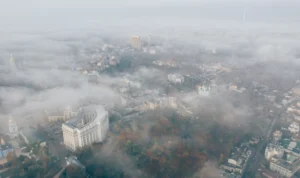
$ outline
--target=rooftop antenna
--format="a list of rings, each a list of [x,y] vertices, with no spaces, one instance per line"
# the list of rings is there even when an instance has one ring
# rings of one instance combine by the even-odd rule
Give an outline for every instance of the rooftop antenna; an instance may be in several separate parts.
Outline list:
[[[246,14],[247,16],[246,12],[246,8],[247,6],[246,5],[246,1],[244,1],[244,5],[243,16],[242,21],[246,21]]]
[[[246,21],[246,11],[244,9],[243,19],[241,20]]]
[[[148,35],[148,49],[150,49],[150,35]]]
[[[10,55],[11,57],[10,58],[10,62],[14,62],[14,59],[12,54]]]

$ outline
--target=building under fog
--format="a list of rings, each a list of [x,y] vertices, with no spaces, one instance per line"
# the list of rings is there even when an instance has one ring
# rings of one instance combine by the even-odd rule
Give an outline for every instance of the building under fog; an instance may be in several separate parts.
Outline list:
[[[6,144],[3,139],[1,139],[0,146],[0,162],[4,163],[3,162],[3,159],[5,159],[9,153],[14,152],[14,148],[10,145]]]
[[[282,156],[284,152],[284,150],[281,146],[272,144],[268,144],[265,150],[265,156],[266,160],[270,160],[273,156]]]
[[[84,147],[92,144],[93,143],[101,142],[105,139],[107,132],[109,128],[108,113],[102,106],[96,106],[90,107],[81,108],[77,116],[74,117],[62,125],[64,143],[67,148],[73,151]]]
[[[210,86],[208,85],[197,85],[196,87],[197,93],[201,96],[209,96],[210,94]]]
[[[19,131],[18,127],[16,123],[12,118],[13,117],[10,117],[8,125],[9,131],[9,135],[11,138],[15,138],[18,137],[19,133]]]
[[[184,83],[184,77],[182,75],[176,74],[169,74],[168,76],[168,80],[173,83],[176,84],[180,84]]]
[[[70,106],[69,106],[65,108],[63,112],[62,112],[58,110],[49,111],[45,110],[45,112],[47,116],[49,122],[66,121],[77,115],[77,112],[74,112]]]
[[[132,47],[133,47],[137,49],[141,49],[141,41],[140,36],[133,36],[131,37],[131,41]]]
[[[300,127],[298,123],[296,122],[294,122],[291,124],[290,125],[288,128],[289,131],[293,134],[294,134],[298,135],[299,133]]]
[[[10,70],[12,71],[16,71],[17,70],[17,66],[13,57],[11,53],[11,57],[9,63],[10,61]]]

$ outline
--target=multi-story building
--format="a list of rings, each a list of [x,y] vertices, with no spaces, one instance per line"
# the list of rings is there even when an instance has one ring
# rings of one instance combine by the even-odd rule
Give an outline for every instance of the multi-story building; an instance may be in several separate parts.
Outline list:
[[[77,116],[74,117],[62,125],[64,143],[67,148],[73,151],[84,147],[92,144],[93,143],[101,142],[105,139],[109,126],[108,116],[108,112],[104,110],[102,106],[96,106],[92,107],[81,108]]]
[[[300,86],[299,85],[293,88],[292,89],[292,93],[297,96],[300,96]]]
[[[272,144],[268,144],[265,150],[265,157],[268,161],[269,160],[274,156],[282,156],[284,151],[284,148],[280,146]]]
[[[290,155],[287,156],[289,160],[285,160],[281,158],[277,159],[277,157],[272,158],[271,162],[270,163],[270,169],[273,171],[277,172],[281,175],[288,178],[292,177],[295,172],[300,168],[300,158],[297,158],[293,160],[293,158],[289,158],[292,156]]]
[[[236,91],[238,89],[237,85],[233,84],[229,86],[231,91]]]
[[[137,110],[142,111],[154,110],[160,106],[158,102],[154,101],[145,101],[143,104],[136,107]]]
[[[10,152],[14,152],[14,150],[12,146],[10,145],[8,145],[4,144],[6,145],[1,144],[0,147],[0,160],[6,158],[6,157]]]
[[[290,106],[292,107],[288,107],[286,112],[290,114],[293,114],[300,115],[300,109],[298,107]]]
[[[176,109],[178,106],[177,98],[172,96],[168,96],[170,97],[164,97],[159,100],[159,104],[161,108],[171,108]]]
[[[270,161],[270,169],[273,171],[278,172],[281,176],[288,177],[292,177],[295,172],[300,168],[300,163],[299,144],[296,142],[292,141],[289,139],[282,139],[284,140],[279,140],[279,145],[269,144],[266,149],[265,151],[265,155],[266,159]]]
[[[176,84],[182,84],[184,81],[184,77],[178,74],[169,74],[168,76],[168,80],[173,83]]]
[[[293,175],[291,171],[288,169],[284,167],[283,167],[279,164],[278,163],[280,162],[271,162],[270,165],[270,169],[273,171],[277,172],[286,177],[291,177]]]
[[[289,131],[294,134],[298,134],[299,132],[299,124],[295,122],[293,122],[288,128]]]
[[[204,85],[197,85],[196,87],[197,93],[201,96],[209,96],[210,92],[210,86]]]
[[[45,110],[46,116],[47,114],[48,120],[49,122],[64,121],[66,121],[77,115],[77,112],[73,112],[71,107],[69,106],[65,108],[63,112],[56,110],[58,111],[55,111],[49,112]]]
[[[274,141],[277,142],[281,139],[282,135],[282,132],[280,130],[276,130],[273,134]]]
[[[12,55],[11,53],[10,63],[10,67],[11,71],[16,71],[17,70],[17,66],[15,62],[15,60]]]
[[[244,146],[242,146],[233,151],[228,159],[227,163],[223,164],[220,168],[225,171],[230,172],[236,177],[241,177],[246,165],[247,165],[247,161],[249,160],[249,156],[250,157],[252,152],[251,151],[248,147]]]
[[[224,164],[220,166],[220,168],[229,172],[238,174],[238,175],[242,174],[243,170],[240,166],[237,166],[228,164]]]
[[[141,41],[140,36],[132,36],[131,39],[131,43],[133,47],[137,49],[141,49]]]
[[[168,97],[167,102],[167,106],[170,108],[177,108],[177,101],[176,97]]]

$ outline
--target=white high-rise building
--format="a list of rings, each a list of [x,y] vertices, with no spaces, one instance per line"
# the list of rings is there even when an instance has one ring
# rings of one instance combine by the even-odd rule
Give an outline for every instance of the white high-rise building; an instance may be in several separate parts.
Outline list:
[[[73,151],[84,147],[92,144],[93,143],[101,142],[105,139],[107,132],[109,128],[108,113],[102,106],[94,106],[92,107],[81,108],[77,116],[74,117],[62,125],[64,143],[67,148]]]
[[[196,86],[197,91],[200,96],[209,96],[210,92],[210,86],[203,85],[200,85]]]
[[[17,69],[17,65],[16,67],[15,61],[11,53],[10,63],[10,67],[12,71],[18,70]]]
[[[168,76],[168,80],[173,83],[175,84],[179,84],[177,83],[182,84],[184,81],[184,77],[178,74],[169,74]]]
[[[294,134],[298,134],[299,133],[299,129],[300,127],[298,123],[297,122],[293,122],[288,128],[289,131]]]
[[[265,157],[268,161],[269,160],[274,156],[277,156],[282,157],[284,150],[283,148],[277,145],[272,144],[268,144],[265,150]]]
[[[140,36],[132,36],[131,39],[132,46],[137,49],[141,49],[142,45],[141,44],[141,40]]]
[[[18,137],[19,133],[18,127],[15,121],[13,121],[12,117],[10,117],[8,125],[9,129],[9,135],[11,138],[15,138]]]
[[[64,111],[64,118],[69,119],[73,116],[77,114],[73,114],[72,110],[70,106],[66,107],[66,109]]]

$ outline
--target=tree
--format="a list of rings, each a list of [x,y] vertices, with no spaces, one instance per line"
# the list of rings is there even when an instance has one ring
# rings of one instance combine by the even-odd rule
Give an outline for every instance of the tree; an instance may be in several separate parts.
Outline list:
[[[219,163],[222,163],[224,160],[224,154],[220,154],[219,161]]]
[[[47,156],[43,156],[42,160],[43,164],[44,171],[46,172],[48,167],[49,159]]]
[[[9,152],[6,156],[7,163],[8,162],[10,162],[14,165],[16,165],[16,157],[14,152]]]

